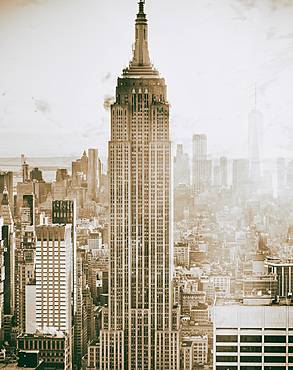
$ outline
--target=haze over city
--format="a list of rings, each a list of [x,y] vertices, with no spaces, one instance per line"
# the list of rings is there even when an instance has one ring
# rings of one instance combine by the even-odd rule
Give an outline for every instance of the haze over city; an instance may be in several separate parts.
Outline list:
[[[264,116],[264,157],[274,158],[278,156],[293,157],[291,152],[293,111],[291,101],[290,87],[293,83],[293,1],[281,1],[265,0],[173,1],[161,0],[147,3],[150,25],[149,40],[151,60],[165,78],[168,85],[168,99],[171,105],[170,131],[173,142],[182,142],[190,154],[192,133],[205,133],[208,138],[208,153],[212,156],[247,157],[247,117],[254,104],[254,87],[257,82],[257,106]],[[98,147],[101,155],[106,156],[109,137],[109,103],[115,94],[115,81],[130,59],[134,33],[132,21],[137,6],[136,1],[57,0],[27,1],[1,1],[0,28],[2,39],[0,45],[0,115],[1,157],[17,157],[21,152],[28,156],[59,156],[80,155],[85,147]]]

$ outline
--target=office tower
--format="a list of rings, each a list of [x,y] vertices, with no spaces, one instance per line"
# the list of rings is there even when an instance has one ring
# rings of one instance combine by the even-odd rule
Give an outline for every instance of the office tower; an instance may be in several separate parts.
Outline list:
[[[24,194],[23,197],[23,206],[28,207],[29,209],[29,215],[30,225],[35,225],[35,198],[34,194]]]
[[[291,368],[293,348],[293,336],[292,327],[293,307],[290,300],[274,301],[267,296],[255,296],[236,301],[223,301],[216,302],[214,309],[214,332],[213,337],[214,342],[213,346],[214,350],[214,369],[228,370],[247,369],[283,370]]]
[[[219,167],[220,184],[222,187],[227,188],[227,179],[228,175],[227,164],[227,157],[223,156],[221,157],[220,158],[220,169]]]
[[[21,208],[20,206],[20,214],[21,230],[23,236],[27,226],[30,226],[35,225],[35,198],[34,194],[27,194],[23,195],[23,204]]]
[[[88,158],[86,152],[87,151],[84,151],[82,156],[81,159],[81,172],[85,175],[87,176],[88,172]]]
[[[18,181],[17,186],[16,206],[18,212],[21,206],[22,208],[24,200],[24,195],[29,195],[34,194],[34,185],[32,182],[28,182],[24,183],[19,182]]]
[[[207,173],[206,175],[207,169],[207,136],[203,134],[194,134],[192,138],[192,188],[194,192],[200,192],[204,191],[206,179]]]
[[[71,332],[71,236],[71,226],[67,225],[63,226],[59,225],[50,225],[46,226],[36,226],[36,308],[36,318],[37,326],[41,331],[46,327],[53,327],[57,330],[67,332],[70,336]]]
[[[72,178],[77,177],[81,172],[81,159],[77,159],[76,161],[72,161]]]
[[[93,200],[97,197],[98,193],[98,174],[99,176],[98,170],[98,166],[99,162],[98,157],[98,149],[96,149],[90,148],[92,149],[88,149],[88,171],[87,175],[88,193],[88,199]]]
[[[5,185],[3,193],[0,208],[0,216],[3,220],[2,231],[2,238],[4,250],[4,290],[3,294],[4,298],[3,302],[4,308],[1,314],[2,322],[2,338],[6,341],[10,342],[11,338],[12,320],[14,313],[14,304],[15,294],[14,287],[15,265],[15,240],[14,227],[12,215],[10,207],[9,197],[8,192]],[[3,276],[0,277],[3,279]]]
[[[76,305],[77,309],[74,318],[74,364],[80,365],[81,360],[87,350],[87,312],[85,302],[83,295],[83,291],[85,287],[86,283],[83,271],[82,270],[82,259],[80,255],[77,258],[77,290]]]
[[[109,297],[108,308],[103,308],[103,326],[100,332],[100,368],[125,369],[179,369],[179,308],[173,308],[171,300],[171,191],[171,144],[169,140],[169,105],[167,101],[165,80],[159,76],[159,72],[150,63],[148,48],[148,32],[146,15],[144,11],[144,2],[140,1],[135,26],[135,43],[132,60],[117,82],[116,101],[111,107],[111,140],[109,144],[110,206]]]
[[[53,194],[52,183],[40,182],[35,182],[33,183],[35,198],[36,196],[36,202],[38,205],[45,202],[47,199],[48,195]]]
[[[174,188],[178,187],[179,184],[185,184],[186,186],[190,186],[190,162],[188,154],[184,153],[183,152],[183,145],[178,143],[176,153],[176,157],[174,157]]]
[[[77,254],[76,235],[76,202],[71,200],[54,200],[52,203],[52,220],[53,224],[72,224],[71,231],[72,254],[71,252],[72,259],[72,288],[71,286],[73,297],[73,314],[76,310],[76,285],[77,281],[76,258]]]
[[[3,193],[5,186],[6,186],[8,193],[10,206],[12,207],[13,203],[13,173],[12,171],[6,172],[0,171],[0,203],[2,200]]]
[[[36,293],[35,274],[35,237],[34,226],[26,226],[22,240],[21,247],[16,249],[15,258],[15,306],[14,319],[17,324],[20,333],[33,333],[36,329],[36,301],[35,297]]]
[[[256,98],[256,90],[255,92],[255,106],[253,110],[249,113],[248,118],[248,157],[250,161],[250,182],[253,184],[257,184],[261,176],[261,162],[263,146],[263,117],[261,112],[257,109]]]
[[[26,159],[23,153],[21,156],[22,173],[23,182],[27,182],[29,179],[29,166],[26,162]]]
[[[42,175],[42,171],[40,170],[36,167],[34,168],[32,168],[34,169],[30,171],[30,180],[33,181],[42,182],[44,181]]]
[[[13,315],[14,305],[14,253],[15,248],[14,227],[12,215],[10,207],[8,192],[6,186],[4,188],[1,204],[0,211],[0,215],[3,219],[2,234],[2,239],[4,242],[4,246],[5,250],[4,255],[5,278],[4,285],[4,315]]]

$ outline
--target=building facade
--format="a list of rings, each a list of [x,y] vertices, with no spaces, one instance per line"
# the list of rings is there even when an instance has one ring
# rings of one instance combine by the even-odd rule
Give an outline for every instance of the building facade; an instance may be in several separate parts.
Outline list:
[[[71,225],[49,225],[47,226],[37,226],[36,229],[36,318],[37,327],[42,330],[47,327],[51,327],[71,334],[71,253],[72,249],[71,240]]]
[[[292,329],[293,321],[293,306],[287,302],[272,304],[272,299],[259,296],[251,299],[245,299],[241,302],[218,304],[214,307],[214,370],[224,370],[253,369],[258,370],[265,369],[276,370],[291,369],[293,361],[293,333]]]
[[[208,168],[207,167],[207,136],[203,134],[194,134],[192,138],[192,188],[194,192],[203,192],[206,184]]]
[[[150,62],[148,48],[148,35],[147,20],[144,11],[144,2],[141,0],[135,24],[135,44],[132,62],[118,80],[116,92],[116,101],[111,107],[111,140],[109,144],[110,204],[109,293],[108,308],[103,310],[103,319],[100,340],[100,369],[179,369],[179,310],[172,307],[171,282],[171,144],[169,138],[169,106],[166,95],[166,85],[164,80]]]

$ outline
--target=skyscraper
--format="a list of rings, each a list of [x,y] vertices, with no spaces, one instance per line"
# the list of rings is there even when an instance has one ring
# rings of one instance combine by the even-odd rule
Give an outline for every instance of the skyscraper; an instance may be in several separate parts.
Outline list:
[[[48,226],[36,226],[36,233],[37,238],[36,249],[36,321],[39,329],[43,329],[46,327],[54,327],[55,329],[67,332],[67,334],[71,335],[71,252],[72,248],[71,243],[71,225],[50,225]]]
[[[176,188],[180,184],[185,184],[186,186],[190,186],[190,162],[189,157],[187,153],[183,153],[183,145],[178,143],[176,152],[176,156],[174,159],[174,187]]]
[[[201,192],[204,190],[204,186],[206,181],[207,173],[207,139],[206,135],[202,134],[194,134],[192,140],[192,188],[194,192]]]
[[[98,185],[98,160],[99,162],[98,155],[98,149],[94,149],[92,148],[88,150],[88,170],[87,174],[88,192],[88,196],[91,201],[97,197]]]
[[[76,291],[77,275],[76,264],[77,252],[76,229],[76,201],[68,200],[56,200],[52,202],[52,220],[53,224],[71,224],[71,236],[72,248],[71,257],[72,261],[71,268],[71,272],[72,280],[71,278],[72,288],[71,286],[73,297],[72,296],[73,308],[73,315],[76,310]]]
[[[117,82],[116,101],[111,107],[111,140],[109,144],[110,208],[110,230],[109,301],[108,308],[103,309],[103,321],[100,339],[100,369],[179,369],[179,311],[171,304],[171,176],[170,172],[171,162],[171,144],[169,140],[169,105],[166,99],[166,84],[150,61],[148,49],[148,31],[146,15],[144,11],[144,1],[140,1],[135,26],[135,43],[132,60]]]

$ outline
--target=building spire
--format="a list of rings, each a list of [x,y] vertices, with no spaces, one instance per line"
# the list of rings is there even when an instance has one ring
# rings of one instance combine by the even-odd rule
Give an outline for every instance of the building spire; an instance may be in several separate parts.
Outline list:
[[[123,72],[123,76],[134,76],[149,77],[150,75],[154,76],[158,76],[159,74],[157,70],[155,70],[150,60],[148,46],[148,25],[146,15],[144,11],[145,0],[140,0],[138,3],[139,7],[137,15],[135,22],[135,44],[134,44],[132,61],[130,63],[129,68],[126,68]]]
[[[139,13],[144,13],[144,8],[145,0],[140,0],[138,4],[139,4]]]

